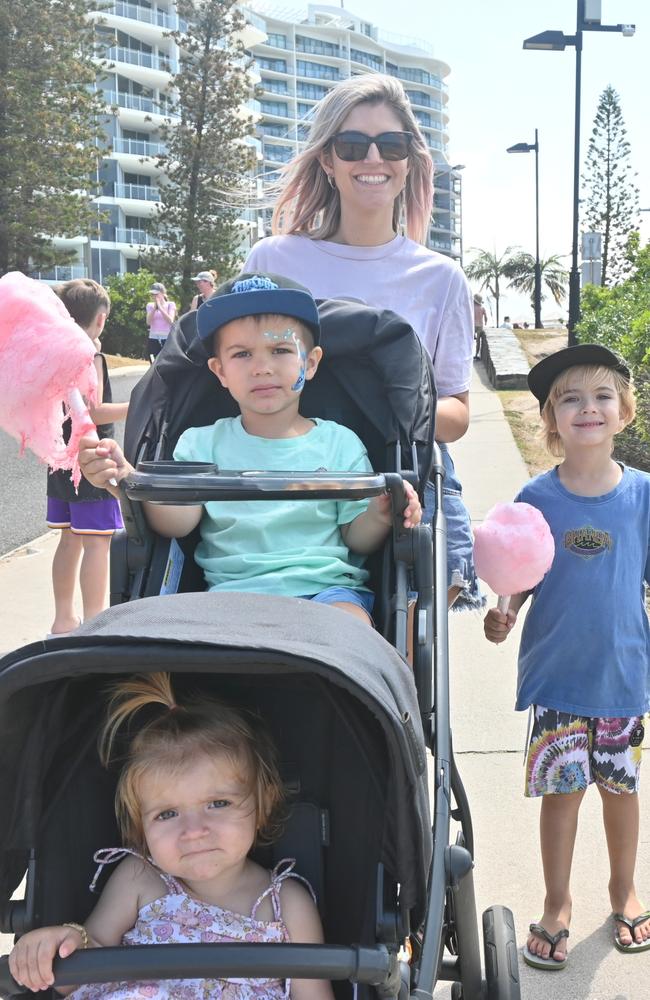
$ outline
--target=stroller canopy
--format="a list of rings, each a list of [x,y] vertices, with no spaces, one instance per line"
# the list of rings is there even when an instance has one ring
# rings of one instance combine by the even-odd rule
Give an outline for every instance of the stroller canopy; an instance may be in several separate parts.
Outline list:
[[[431,464],[436,400],[431,360],[414,331],[402,318],[389,311],[372,309],[363,304],[347,300],[325,300],[318,302],[324,356],[315,379],[306,383],[301,399],[301,413],[338,421],[353,429],[364,442],[375,471],[387,471],[386,448],[399,442],[403,450],[403,468],[412,469],[412,445],[416,447],[420,483],[426,482]],[[219,418],[238,414],[237,404],[208,369],[206,346],[196,335],[196,312],[183,315],[173,329],[161,355],[133,391],[125,431],[125,452],[130,462],[171,457],[177,439],[187,427],[207,425]]]
[[[3,817],[0,851],[0,898],[8,899],[24,872],[27,855],[47,826],[58,784],[76,781],[65,774],[67,760],[71,771],[86,747],[95,747],[97,721],[103,710],[103,691],[110,676],[164,670],[183,680],[181,674],[225,676],[236,686],[243,679],[253,691],[265,689],[266,704],[278,717],[275,729],[295,726],[302,734],[298,752],[310,753],[309,743],[319,741],[319,705],[339,711],[370,764],[364,781],[371,786],[376,775],[383,784],[382,829],[372,832],[381,861],[399,883],[402,904],[420,917],[425,910],[427,877],[432,850],[425,749],[411,669],[375,631],[344,612],[296,599],[227,593],[192,593],[145,599],[111,608],[64,640],[35,643],[5,656],[0,662],[0,731],[3,735],[3,767],[0,777],[0,813]],[[280,717],[294,690],[311,683],[310,718]],[[354,827],[348,831],[357,852],[368,851],[370,837]],[[319,747],[320,768],[337,758],[337,746]],[[361,798],[361,782],[347,793]],[[89,795],[100,779],[92,777]],[[105,811],[112,812],[111,795]],[[336,772],[330,787],[336,788]]]

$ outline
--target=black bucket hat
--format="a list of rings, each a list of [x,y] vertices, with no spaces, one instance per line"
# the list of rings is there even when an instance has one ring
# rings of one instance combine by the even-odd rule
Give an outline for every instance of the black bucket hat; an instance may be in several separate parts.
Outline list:
[[[197,328],[200,339],[209,339],[220,327],[233,320],[249,316],[271,313],[289,316],[303,322],[311,331],[316,346],[320,341],[320,324],[318,311],[313,297],[307,288],[282,276],[268,273],[244,273],[220,285],[211,296],[199,308],[197,315]]]
[[[628,381],[630,380],[630,370],[620,356],[601,344],[579,344],[561,350],[550,355],[539,362],[529,371],[527,379],[529,388],[539,402],[541,411],[546,403],[552,384],[561,373],[574,366],[590,366],[607,367],[619,373]]]

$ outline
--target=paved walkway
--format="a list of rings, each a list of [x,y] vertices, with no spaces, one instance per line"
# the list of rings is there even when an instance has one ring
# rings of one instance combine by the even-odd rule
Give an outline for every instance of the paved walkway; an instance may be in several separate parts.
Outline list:
[[[484,641],[481,614],[451,615],[452,720],[458,764],[470,799],[476,839],[476,887],[479,912],[495,902],[509,906],[514,911],[519,942],[524,941],[528,923],[540,917],[542,906],[542,876],[537,844],[539,802],[523,799],[522,751],[526,732],[526,714],[514,712],[517,635],[498,648]],[[648,995],[650,954],[620,955],[613,947],[607,892],[608,868],[597,793],[593,790],[584,801],[577,844],[573,885],[574,913],[570,945],[570,962],[565,971],[548,974],[521,966],[522,994],[525,1000],[637,1000]],[[469,433],[452,448],[473,521],[480,521],[495,502],[511,499],[528,475],[511,434],[497,395],[491,390],[481,363],[476,365],[471,393],[472,421]],[[43,637],[53,619],[49,572],[57,535],[50,533],[0,563],[0,653]],[[650,902],[650,796],[642,797],[642,831],[639,851],[638,884],[642,896]],[[449,997],[449,986],[440,986],[435,997]],[[0,939],[0,952],[11,944],[8,938]]]

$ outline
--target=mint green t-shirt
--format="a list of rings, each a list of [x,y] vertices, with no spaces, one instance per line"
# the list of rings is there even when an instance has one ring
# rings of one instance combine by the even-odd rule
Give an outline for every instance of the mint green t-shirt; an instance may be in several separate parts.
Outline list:
[[[279,501],[213,501],[206,503],[200,527],[201,539],[195,551],[196,562],[203,570],[210,591],[240,591],[288,596],[312,596],[334,586],[366,590],[367,571],[362,568],[362,558],[349,551],[342,538],[340,526],[349,523],[367,508],[368,501],[283,500]],[[256,437],[245,432],[240,417],[221,419],[211,426],[190,428],[181,435],[174,451],[175,460],[212,462],[225,471],[357,472],[364,473],[372,471],[364,445],[352,431],[336,422],[316,419],[310,432],[298,437],[275,439]]]

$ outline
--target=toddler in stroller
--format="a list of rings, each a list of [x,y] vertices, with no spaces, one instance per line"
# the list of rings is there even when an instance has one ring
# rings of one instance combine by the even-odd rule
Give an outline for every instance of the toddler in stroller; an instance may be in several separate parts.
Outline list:
[[[293,858],[270,874],[248,856],[256,840],[268,839],[277,828],[284,797],[273,746],[258,720],[206,696],[177,701],[168,674],[152,674],[115,685],[100,743],[100,759],[108,767],[114,754],[117,734],[136,714],[150,717],[132,738],[118,782],[116,804],[124,848],[96,852],[94,860],[103,865],[120,861],[85,925],[71,923],[34,930],[20,938],[9,957],[9,967],[16,981],[35,992],[53,985],[52,963],[55,955],[65,958],[81,946],[94,948],[159,942],[266,941],[322,942],[322,928],[312,892],[294,881],[302,878],[292,871]],[[332,1000],[330,985],[316,980],[294,981],[267,980],[238,983],[237,998],[275,1000],[290,995],[296,1000]],[[76,989],[76,999],[127,998],[137,992],[151,999],[168,994],[145,983],[115,983]],[[197,981],[167,985],[167,990],[178,988],[187,999],[215,993],[227,984]]]
[[[364,445],[350,429],[332,421],[306,417],[298,411],[303,386],[316,375],[322,352],[319,342],[320,324],[315,302],[306,289],[277,275],[250,275],[227,282],[198,310],[197,331],[209,350],[207,366],[240,407],[240,416],[218,419],[212,426],[188,428],[173,449],[175,460],[217,463],[221,467],[310,470],[365,473],[372,471]],[[358,558],[380,547],[392,524],[390,496],[385,493],[370,500],[297,504],[290,498],[266,503],[264,509],[235,501],[186,506],[145,504],[148,522],[161,536],[186,537],[200,522],[201,540],[195,554],[211,590],[270,593],[311,599],[336,606],[368,621],[374,597],[365,585],[368,575]],[[82,441],[79,460],[84,476],[96,485],[117,491],[117,483],[134,472],[115,443]],[[407,529],[419,523],[421,504],[411,484],[405,481],[406,503],[402,521]]]

